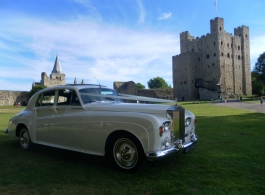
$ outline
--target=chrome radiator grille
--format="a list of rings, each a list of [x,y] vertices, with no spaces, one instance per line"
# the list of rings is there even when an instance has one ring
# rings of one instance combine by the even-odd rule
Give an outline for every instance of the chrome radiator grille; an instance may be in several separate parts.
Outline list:
[[[172,143],[173,145],[177,145],[181,139],[184,144],[185,132],[185,109],[179,106],[171,106],[167,111],[167,113],[171,116],[172,120],[171,137]]]

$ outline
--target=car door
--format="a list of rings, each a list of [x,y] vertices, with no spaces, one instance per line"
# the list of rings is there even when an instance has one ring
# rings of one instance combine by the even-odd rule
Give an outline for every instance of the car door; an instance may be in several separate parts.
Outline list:
[[[82,114],[83,114],[83,108],[81,105],[77,95],[75,91],[70,89],[60,89],[56,92],[58,93],[54,107],[54,111],[51,118],[50,135],[51,144],[60,147],[70,149],[79,150],[81,145],[80,140],[81,140],[80,127],[79,127]]]
[[[50,140],[50,135],[49,131],[50,125],[50,120],[53,114],[53,108],[55,97],[55,90],[49,90],[51,91],[47,91],[40,94],[37,100],[35,105],[36,125],[36,138],[37,142],[42,143],[48,143]]]

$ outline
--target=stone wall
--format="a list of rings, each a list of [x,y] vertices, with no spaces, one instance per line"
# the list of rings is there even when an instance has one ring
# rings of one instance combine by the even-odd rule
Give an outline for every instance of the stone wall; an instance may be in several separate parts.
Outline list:
[[[117,92],[123,94],[121,93],[133,95],[137,95],[137,88],[134,82],[133,81],[130,81],[126,82],[114,82],[113,86],[113,90],[114,88]]]
[[[0,90],[0,106],[8,106],[15,105],[19,103],[20,103],[20,105],[26,104],[29,100],[30,97],[29,92],[25,91],[16,91]]]
[[[220,95],[223,96],[224,99],[225,95],[224,94],[220,94],[216,91],[208,90],[203,88],[199,88],[200,100],[204,100],[208,101],[211,100],[212,97],[214,101],[215,100],[219,99]]]
[[[157,98],[173,100],[173,89],[138,89],[137,91],[137,95],[140,96],[150,97]]]
[[[114,82],[114,89],[119,93],[134,95],[149,97],[156,98],[166,99],[173,100],[173,89],[167,88],[169,89],[137,89],[135,83],[132,81],[128,81],[130,82]]]

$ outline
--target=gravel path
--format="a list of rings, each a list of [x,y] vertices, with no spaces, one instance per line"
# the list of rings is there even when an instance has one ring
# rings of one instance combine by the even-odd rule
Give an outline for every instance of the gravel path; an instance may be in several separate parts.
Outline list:
[[[226,103],[212,103],[219,106],[224,106],[236,108],[250,110],[256,112],[265,113],[265,104],[261,105],[257,103],[249,103],[239,102],[229,101]]]

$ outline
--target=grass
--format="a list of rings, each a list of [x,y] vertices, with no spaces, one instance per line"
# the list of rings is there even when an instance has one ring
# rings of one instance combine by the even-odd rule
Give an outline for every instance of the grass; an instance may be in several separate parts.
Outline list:
[[[265,172],[264,137],[265,115],[244,110],[218,106],[207,103],[198,104],[186,103],[180,103],[184,108],[193,112],[196,116],[198,121],[196,130],[199,140],[196,150],[186,155],[173,156],[165,160],[150,163],[142,173],[128,174],[118,171],[108,164],[105,158],[37,145],[29,151],[22,150],[19,145],[18,140],[8,136],[0,131],[0,195],[19,194],[38,194],[43,195],[54,194],[87,194],[104,195],[135,194],[146,195],[175,194],[232,195],[245,195],[250,194],[261,195],[265,194]],[[23,108],[21,107],[0,107],[0,130],[6,128],[9,118]]]

